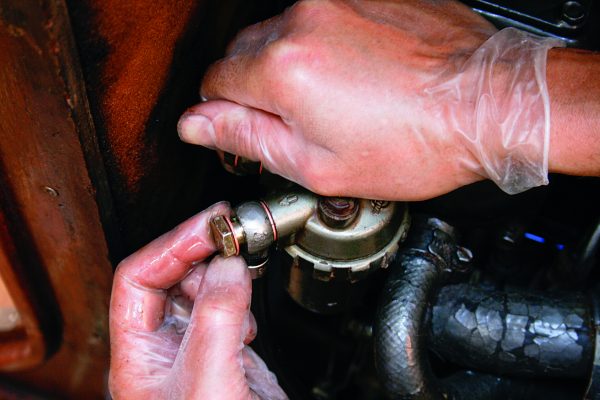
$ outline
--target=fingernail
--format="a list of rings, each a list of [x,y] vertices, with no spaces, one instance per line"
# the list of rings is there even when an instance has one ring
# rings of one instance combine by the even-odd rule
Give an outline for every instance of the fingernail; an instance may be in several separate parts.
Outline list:
[[[215,141],[215,131],[211,120],[202,114],[184,114],[180,119],[177,127],[180,139],[186,142],[200,145],[208,147],[214,147]]]
[[[233,257],[225,259],[221,257],[215,257],[209,266],[203,279],[212,287],[225,287],[237,284],[246,284],[250,279],[245,261],[240,257]]]

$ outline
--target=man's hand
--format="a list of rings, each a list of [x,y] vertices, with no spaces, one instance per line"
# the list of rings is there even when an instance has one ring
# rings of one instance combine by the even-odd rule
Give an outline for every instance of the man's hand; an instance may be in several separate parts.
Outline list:
[[[181,118],[179,130],[183,140],[262,161],[266,168],[323,195],[344,195],[370,198],[416,200],[435,196],[483,178],[476,171],[477,161],[458,136],[448,129],[449,122],[443,119],[435,97],[424,92],[436,80],[459,66],[487,39],[497,31],[493,26],[460,3],[448,1],[365,1],[305,0],[297,3],[283,14],[243,30],[229,47],[226,58],[212,66],[205,77],[201,92],[208,101],[191,109]]]
[[[256,335],[256,323],[250,311],[251,281],[244,261],[239,258],[224,259],[217,257],[207,266],[203,261],[216,250],[210,236],[208,222],[212,216],[229,212],[228,205],[220,203],[192,218],[124,260],[117,269],[114,282],[110,310],[111,356],[110,389],[114,399],[286,399],[285,395],[264,363],[247,345]]]

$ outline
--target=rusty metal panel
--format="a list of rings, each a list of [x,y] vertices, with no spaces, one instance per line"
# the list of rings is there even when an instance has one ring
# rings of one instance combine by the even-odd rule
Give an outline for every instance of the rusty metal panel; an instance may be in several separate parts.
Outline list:
[[[1,240],[11,240],[21,267],[11,263],[12,270],[22,279],[29,299],[38,299],[42,331],[51,351],[42,350],[41,366],[30,371],[11,374],[10,378],[59,396],[73,398],[103,398],[109,351],[107,322],[112,270],[103,224],[108,226],[112,217],[110,197],[88,110],[86,97],[72,40],[67,12],[62,0],[23,1],[0,0],[0,172],[2,199],[2,213],[6,219],[7,234]],[[57,318],[47,318],[47,313]]]

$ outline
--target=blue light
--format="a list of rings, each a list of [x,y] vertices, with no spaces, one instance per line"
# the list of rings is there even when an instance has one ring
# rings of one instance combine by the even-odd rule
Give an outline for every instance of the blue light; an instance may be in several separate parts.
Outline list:
[[[545,243],[545,239],[544,238],[531,233],[526,232],[525,234],[524,232],[524,237],[530,240],[540,243]]]
[[[557,249],[560,251],[561,251],[566,247],[562,244],[556,244]]]

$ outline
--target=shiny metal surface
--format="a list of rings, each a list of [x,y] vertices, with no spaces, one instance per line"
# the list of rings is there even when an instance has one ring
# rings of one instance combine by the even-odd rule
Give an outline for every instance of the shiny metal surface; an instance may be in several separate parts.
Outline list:
[[[261,262],[256,265],[251,265],[249,262],[248,267],[248,269],[250,273],[250,275],[252,279],[256,279],[262,277],[266,271],[268,262],[269,261],[268,257]]]
[[[391,242],[395,235],[401,235],[407,228],[407,222],[402,222],[407,218],[404,204],[390,202],[383,208],[374,207],[371,200],[359,200],[358,211],[352,223],[342,229],[332,228],[320,218],[317,214],[313,214],[308,220],[304,229],[296,235],[295,244],[303,251],[298,254],[308,253],[320,260],[353,260],[368,257],[378,252]],[[400,227],[402,232],[398,233]]]
[[[343,272],[344,279],[353,280],[361,278],[366,272],[380,267],[386,268],[398,249],[398,245],[406,237],[409,225],[408,209],[403,205],[398,205],[398,212],[380,219],[367,215],[370,211],[361,211],[352,229],[335,231],[325,226],[315,218],[308,221],[306,230],[297,235],[297,244],[286,247],[285,251],[293,258],[298,258],[307,262],[314,268],[315,275],[322,280],[331,280],[342,273],[335,270],[349,270]]]
[[[406,237],[409,226],[409,218],[407,206],[401,203],[387,203],[384,207],[376,206],[369,200],[359,200],[356,215],[351,224],[341,229],[332,227],[325,222],[317,213],[313,213],[306,223],[306,227],[295,235],[295,243],[285,248],[288,257],[285,274],[286,290],[297,303],[313,311],[326,314],[336,313],[350,306],[361,291],[361,280],[374,270],[387,267],[397,252],[399,245]]]
[[[264,201],[271,215],[275,226],[277,237],[281,239],[288,238],[292,241],[294,240],[294,234],[299,230],[303,229],[308,219],[312,217],[316,212],[318,199],[316,195],[302,189],[272,196]]]
[[[383,201],[331,198],[322,198],[301,188],[284,193],[276,194],[260,202],[253,201],[244,203],[235,208],[231,217],[217,216],[211,222],[211,232],[220,252],[226,257],[241,254],[248,260],[260,255],[260,267],[254,275],[261,276],[266,267],[264,261],[268,256],[261,257],[276,240],[303,271],[320,281],[329,281],[343,275],[345,281],[354,282],[363,277],[371,270],[387,266],[398,249],[398,244],[406,237],[409,225],[409,216],[406,204]],[[290,293],[300,293],[299,282],[307,282],[301,279],[289,283]],[[305,296],[295,296],[298,301]],[[345,270],[341,274],[335,270]]]
[[[339,229],[343,228],[349,225],[354,221],[359,209],[359,200],[352,198],[329,197],[319,199],[318,204],[319,216],[327,226]]]
[[[240,224],[243,229],[245,246],[244,250],[250,254],[256,254],[268,248],[273,243],[275,235],[269,216],[264,206],[259,202],[252,201],[243,203],[234,209],[235,216],[235,220]]]
[[[213,218],[210,222],[210,228],[212,237],[217,249],[223,257],[231,257],[239,254],[239,243],[235,236],[230,222],[226,216],[219,215]]]

